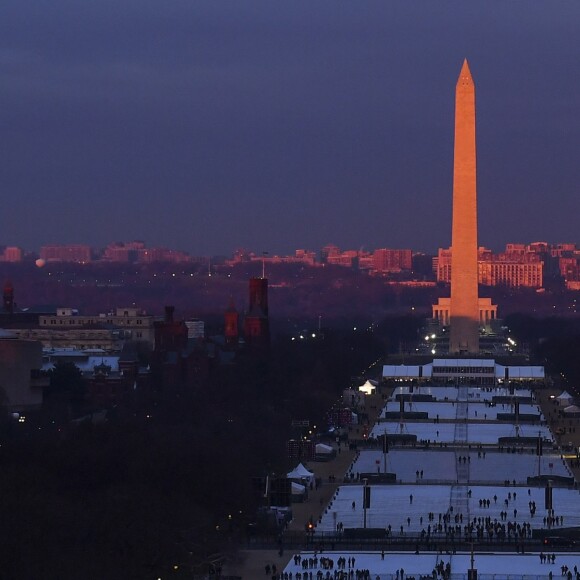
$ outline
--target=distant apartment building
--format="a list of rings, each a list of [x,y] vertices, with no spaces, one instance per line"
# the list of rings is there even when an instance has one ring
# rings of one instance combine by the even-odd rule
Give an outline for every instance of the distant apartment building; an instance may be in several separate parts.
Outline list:
[[[580,290],[580,250],[576,249],[575,245],[571,244],[567,244],[568,248],[564,251],[562,251],[558,257],[558,267],[560,274],[564,280],[567,289],[572,290]]]
[[[349,250],[343,251],[337,246],[332,244],[328,244],[321,249],[320,254],[320,260],[322,264],[336,265],[345,267],[354,268],[358,267],[359,252],[355,250]]]
[[[546,242],[535,242],[526,246],[530,251],[536,254],[543,263],[544,271],[543,269],[544,276],[549,276],[553,278],[563,278],[567,288],[571,290],[576,290],[580,289],[580,275],[578,263],[580,256],[580,252],[575,243],[566,243],[550,244]]]
[[[10,246],[6,246],[0,254],[0,262],[5,262],[16,263],[22,261],[23,253],[22,249],[18,247]]]
[[[331,258],[339,256],[341,252],[340,248],[337,246],[332,244],[328,244],[322,248],[320,254],[320,260],[323,264],[328,262],[328,258]]]
[[[78,245],[56,245],[42,246],[40,249],[40,258],[44,259],[47,262],[62,262],[85,263],[90,263],[92,260],[92,251],[90,246],[77,244]]]
[[[384,248],[375,250],[373,254],[373,262],[374,270],[379,273],[388,273],[399,272],[412,269],[412,251],[409,249],[388,249]]]
[[[576,251],[576,244],[572,243],[560,243],[551,246],[550,252],[553,257],[564,257],[568,256],[572,254]]]
[[[520,244],[507,244],[505,253],[493,254],[489,249],[480,247],[478,261],[478,276],[479,284],[490,286],[505,286],[515,288],[541,288],[543,284],[543,263],[539,255]],[[434,262],[438,282],[451,282],[451,248],[440,248],[437,258]]]
[[[192,261],[190,257],[187,253],[181,251],[165,248],[146,248],[138,251],[137,262],[142,263],[168,262],[173,263],[184,263]]]
[[[121,263],[134,263],[138,261],[139,253],[145,249],[145,243],[141,241],[134,241],[132,242],[117,242],[109,244],[103,251],[102,259],[106,261]]]
[[[297,263],[301,263],[313,266],[316,264],[316,256],[315,252],[300,249],[295,251],[295,254],[286,256],[264,254],[261,256],[252,253],[249,255],[252,262],[261,262],[274,264]]]
[[[371,273],[375,271],[375,265],[374,254],[370,252],[359,252],[358,265],[359,270],[364,271]]]
[[[143,313],[138,309],[133,307],[125,308],[117,308],[115,312],[95,315],[79,315],[75,309],[59,307],[55,315],[39,315],[38,324],[31,324],[16,328],[10,328],[13,334],[22,339],[32,339],[40,341],[44,348],[53,348],[100,349],[110,352],[120,351],[127,341],[134,341],[145,342],[152,348],[154,347],[154,317]]]
[[[330,265],[336,265],[345,267],[354,268],[358,267],[358,259],[359,255],[358,251],[354,250],[347,250],[336,254],[328,255],[326,259],[326,263]]]
[[[531,260],[526,259],[521,261],[509,257],[498,260],[494,259],[487,261],[479,261],[478,266],[479,281],[483,285],[492,286],[496,286],[500,285],[515,288],[529,287],[530,288],[541,288],[543,285],[543,264],[539,259]]]
[[[295,252],[296,261],[304,263],[309,265],[314,266],[316,262],[316,253],[312,251],[308,250],[301,249],[297,249]]]
[[[109,244],[103,251],[102,258],[105,261],[120,263],[153,263],[160,262],[179,263],[192,262],[191,257],[185,252],[164,247],[148,248],[143,241],[135,241],[131,242],[117,242]]]

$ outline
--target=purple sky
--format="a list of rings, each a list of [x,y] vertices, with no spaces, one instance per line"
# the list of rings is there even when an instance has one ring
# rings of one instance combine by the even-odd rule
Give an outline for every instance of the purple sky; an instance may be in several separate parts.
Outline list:
[[[464,56],[469,59],[477,90],[479,244],[499,249],[506,241],[527,242],[538,240],[579,242],[580,191],[580,1],[399,0],[354,1],[156,0],[3,0],[0,7],[0,188],[4,205],[0,215],[0,242],[32,249],[44,243],[88,243],[99,246],[114,240],[145,239],[149,245],[166,245],[201,255],[231,252],[236,246],[273,253],[301,247],[318,249],[329,241],[348,248],[403,247],[431,251],[450,242],[454,87]]]

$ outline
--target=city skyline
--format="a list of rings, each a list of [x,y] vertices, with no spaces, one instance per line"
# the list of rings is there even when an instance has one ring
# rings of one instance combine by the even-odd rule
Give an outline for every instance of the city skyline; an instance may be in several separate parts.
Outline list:
[[[194,258],[206,259],[216,257],[225,257],[245,254],[267,261],[275,257],[284,257],[296,255],[296,253],[305,254],[314,253],[318,259],[330,248],[342,253],[347,252],[354,255],[365,256],[381,250],[396,251],[410,251],[414,255],[425,255],[436,256],[442,252],[451,251],[451,245],[442,245],[424,250],[412,247],[394,244],[388,245],[378,245],[374,247],[357,244],[351,247],[341,245],[331,241],[324,244],[320,247],[308,247],[298,242],[291,244],[288,252],[271,252],[267,249],[261,250],[254,247],[234,247],[227,249],[222,253],[212,252],[205,254],[193,251],[188,251],[180,247],[153,245],[147,240],[142,238],[137,240],[111,241],[106,241],[101,245],[92,245],[84,242],[72,243],[42,243],[38,246],[32,248],[10,243],[0,240],[0,252],[5,251],[18,256],[14,259],[3,260],[17,262],[30,257],[37,257],[44,251],[63,250],[67,248],[74,248],[85,252],[90,251],[93,256],[106,257],[107,252],[114,248],[123,249],[134,249],[139,248],[143,251],[154,250],[161,250],[190,256]],[[519,241],[509,240],[501,246],[496,245],[492,247],[478,244],[478,250],[480,254],[511,252],[515,247],[527,248],[542,245],[574,252],[580,252],[580,244],[570,240],[546,240],[536,238],[526,241]],[[84,261],[75,259],[78,263]]]
[[[359,6],[296,2],[282,7],[251,0],[240,5],[205,2],[168,7],[158,2],[79,6],[62,1],[49,7],[8,1],[3,11],[0,48],[0,141],[3,153],[0,168],[0,186],[6,205],[0,220],[3,241],[29,248],[47,243],[105,245],[109,240],[145,238],[154,246],[176,247],[199,255],[224,254],[239,246],[286,254],[299,242],[306,248],[320,248],[331,240],[343,247],[411,247],[424,252],[450,245],[453,84],[464,56],[477,72],[480,245],[497,249],[509,241],[577,241],[580,171],[576,162],[580,133],[580,79],[571,73],[580,55],[575,24],[580,16],[580,6],[570,3],[553,7],[541,2],[518,4],[400,2]]]

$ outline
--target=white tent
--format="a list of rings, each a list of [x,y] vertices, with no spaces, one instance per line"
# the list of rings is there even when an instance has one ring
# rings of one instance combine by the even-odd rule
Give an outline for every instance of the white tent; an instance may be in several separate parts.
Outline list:
[[[358,387],[359,391],[364,393],[368,395],[373,394],[375,393],[376,389],[376,384],[372,384],[377,382],[373,381],[372,383],[369,379],[363,385]]]
[[[295,480],[307,480],[309,483],[314,481],[314,474],[307,469],[305,467],[302,463],[299,463],[297,467],[293,470],[287,474],[287,478]]]
[[[564,413],[569,415],[574,414],[580,414],[580,407],[575,405],[571,405],[563,409],[563,411]]]
[[[568,406],[572,404],[573,398],[567,391],[563,391],[560,395],[556,397],[556,401],[557,400],[559,405],[564,406]]]

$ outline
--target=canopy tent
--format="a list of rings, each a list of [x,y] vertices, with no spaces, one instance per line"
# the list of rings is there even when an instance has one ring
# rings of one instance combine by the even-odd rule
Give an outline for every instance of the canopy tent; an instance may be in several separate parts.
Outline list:
[[[568,415],[576,414],[580,414],[580,407],[575,405],[571,405],[565,408],[564,408],[563,412]]]
[[[305,467],[302,463],[299,463],[297,467],[286,475],[288,479],[301,480],[307,480],[309,483],[314,481],[314,474],[307,469]]]
[[[371,382],[370,380],[367,380],[363,385],[358,387],[358,390],[368,395],[373,394],[375,393],[376,389],[376,384],[372,384],[376,381]]]
[[[573,398],[567,391],[563,391],[560,395],[556,397],[558,404],[564,406],[568,406],[572,404]]]

